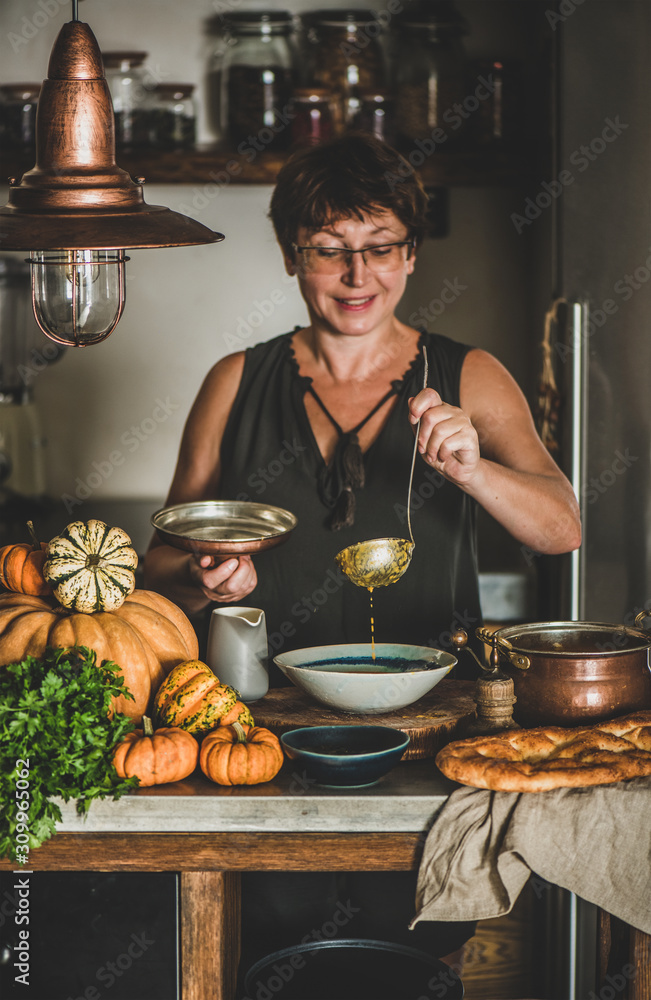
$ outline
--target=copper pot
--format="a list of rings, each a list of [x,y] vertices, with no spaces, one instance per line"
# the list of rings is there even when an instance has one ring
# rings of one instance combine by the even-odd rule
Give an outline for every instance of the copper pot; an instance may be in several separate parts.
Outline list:
[[[492,633],[480,627],[476,635],[492,646],[491,665],[494,670],[500,669],[513,679],[516,698],[513,715],[521,726],[551,725],[568,726],[586,725],[639,710],[651,708],[651,674],[649,658],[651,634],[642,628],[589,622],[552,622],[515,625],[501,628]],[[643,611],[635,620],[636,626],[650,614]]]

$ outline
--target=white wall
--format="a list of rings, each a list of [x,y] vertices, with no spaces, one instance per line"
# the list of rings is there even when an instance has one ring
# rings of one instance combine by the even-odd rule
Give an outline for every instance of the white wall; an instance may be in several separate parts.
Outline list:
[[[132,252],[128,270],[127,306],[118,328],[105,343],[83,350],[69,349],[62,359],[35,379],[35,394],[47,430],[47,489],[53,495],[74,494],[79,482],[103,480],[93,488],[95,497],[162,499],[167,491],[186,414],[207,368],[226,353],[281,333],[304,321],[307,316],[293,281],[286,278],[266,214],[271,188],[264,186],[145,186],[145,200],[185,211],[226,235],[226,241],[215,246]],[[522,195],[510,190],[454,188],[451,192],[451,237],[428,241],[422,249],[400,316],[405,319],[438,297],[446,278],[465,289],[430,328],[493,351],[523,382],[528,378],[532,346],[540,331],[527,329],[527,264],[523,244],[509,218],[522,203]],[[79,15],[91,25],[103,48],[146,48],[172,78],[201,82],[207,49],[201,21],[216,9],[208,0],[192,0],[181,5],[174,0],[83,0]],[[2,0],[0,7],[0,83],[44,78],[50,50],[61,23],[70,17],[68,5],[61,0]],[[513,46],[513,3],[480,4],[471,2],[459,6],[484,29],[484,49],[495,53],[501,32],[507,53]],[[295,0],[274,5],[300,11],[311,4]],[[33,36],[20,43],[32,25],[39,24]],[[270,293],[283,300],[271,308]],[[501,17],[486,17],[488,5]],[[0,204],[6,202],[6,189],[0,189]]]

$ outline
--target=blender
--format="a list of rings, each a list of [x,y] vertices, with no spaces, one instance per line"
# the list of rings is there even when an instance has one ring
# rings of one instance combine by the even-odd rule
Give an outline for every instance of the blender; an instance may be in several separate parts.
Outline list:
[[[13,256],[0,256],[0,545],[25,538],[25,522],[44,513],[51,504],[46,495],[44,454],[45,440],[37,407],[34,398],[34,381],[41,372],[61,356],[65,349],[46,338],[35,323],[31,306],[31,283],[28,263]]]

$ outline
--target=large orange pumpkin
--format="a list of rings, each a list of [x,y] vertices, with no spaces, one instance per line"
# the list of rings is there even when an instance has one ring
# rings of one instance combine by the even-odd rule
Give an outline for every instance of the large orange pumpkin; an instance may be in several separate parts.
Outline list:
[[[207,734],[202,742],[199,759],[201,770],[210,780],[221,785],[250,785],[270,781],[278,772],[282,766],[284,757],[280,742],[277,737],[266,728],[258,727],[245,727],[236,722],[232,725],[221,726]]]
[[[126,685],[134,697],[134,701],[121,697],[114,700],[112,707],[139,722],[149,706],[151,698],[169,672],[180,662],[198,656],[198,643],[193,627],[181,609],[163,596],[147,590],[135,590],[120,607],[110,612],[77,613],[59,606],[53,599],[20,594],[0,594],[0,666],[24,659],[28,655],[41,657],[47,646],[59,647],[82,646],[95,650],[98,662],[111,659],[119,666]]]

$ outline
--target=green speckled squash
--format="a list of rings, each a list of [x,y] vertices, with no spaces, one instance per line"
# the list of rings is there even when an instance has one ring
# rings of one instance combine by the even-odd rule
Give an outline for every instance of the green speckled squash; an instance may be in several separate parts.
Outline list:
[[[48,555],[43,568],[44,577],[52,586],[55,597],[64,608],[83,613],[116,610],[135,589],[135,573],[138,557],[129,537],[122,529],[108,526],[100,520],[90,520],[86,523],[79,521],[69,524],[60,535],[51,540],[48,546]]]
[[[254,726],[253,718],[247,706],[238,700],[238,692],[230,686],[221,683],[209,667],[201,661],[191,660],[179,664],[172,670],[157,692],[155,699],[155,711],[158,726],[179,727],[191,733],[207,732],[220,725],[230,725],[236,721],[244,725]]]

